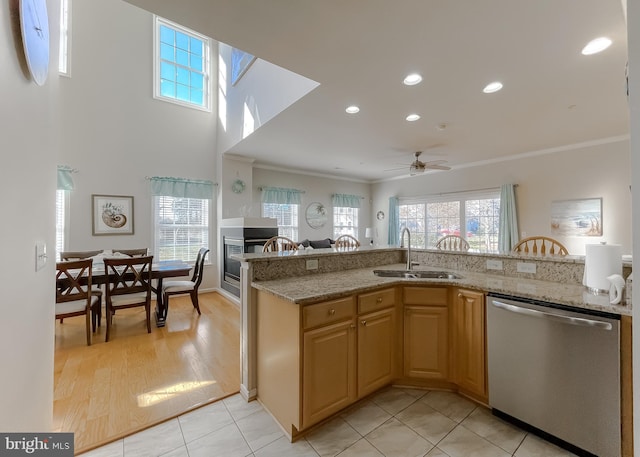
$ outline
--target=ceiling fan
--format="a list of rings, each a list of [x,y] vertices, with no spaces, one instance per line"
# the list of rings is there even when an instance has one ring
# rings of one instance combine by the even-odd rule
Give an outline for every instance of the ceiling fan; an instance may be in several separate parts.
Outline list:
[[[416,151],[414,154],[415,159],[409,166],[409,171],[411,176],[424,173],[425,171],[430,169],[437,170],[449,170],[452,168],[442,164],[446,162],[446,160],[441,160],[422,162],[419,158],[423,151]],[[384,171],[390,171],[399,170],[405,167],[401,167],[400,168],[388,169]]]

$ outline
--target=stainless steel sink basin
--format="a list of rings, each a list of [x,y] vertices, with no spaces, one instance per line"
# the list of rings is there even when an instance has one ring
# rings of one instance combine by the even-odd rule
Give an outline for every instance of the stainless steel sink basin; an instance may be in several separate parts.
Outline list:
[[[374,270],[374,274],[381,277],[395,277],[399,278],[422,279],[461,279],[462,276],[445,271],[429,271],[407,270]]]

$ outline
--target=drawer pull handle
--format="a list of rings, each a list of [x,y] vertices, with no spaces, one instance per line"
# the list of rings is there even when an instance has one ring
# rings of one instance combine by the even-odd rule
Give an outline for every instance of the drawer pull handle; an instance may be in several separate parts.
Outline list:
[[[463,294],[462,293],[458,293],[458,298],[463,298]]]
[[[335,309],[330,309],[328,312],[328,313],[330,316],[334,316],[335,314]]]
[[[355,324],[351,324],[350,327],[351,329],[355,329],[356,328]]]
[[[367,325],[367,321],[366,320],[362,320],[361,323],[364,327],[365,326]]]
[[[382,297],[378,297],[376,300],[377,303],[382,303],[383,300]]]

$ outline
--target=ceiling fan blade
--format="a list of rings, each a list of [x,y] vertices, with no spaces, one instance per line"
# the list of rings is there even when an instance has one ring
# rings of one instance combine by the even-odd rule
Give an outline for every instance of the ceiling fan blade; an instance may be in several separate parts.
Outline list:
[[[429,169],[440,170],[450,170],[451,168],[451,167],[443,165],[435,164],[431,164],[427,163],[426,165],[425,163],[425,168]]]

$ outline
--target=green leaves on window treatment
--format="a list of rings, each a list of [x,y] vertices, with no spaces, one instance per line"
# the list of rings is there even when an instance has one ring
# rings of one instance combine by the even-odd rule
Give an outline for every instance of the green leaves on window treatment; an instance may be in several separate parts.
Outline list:
[[[168,196],[178,198],[213,199],[214,194],[213,189],[214,183],[207,180],[197,180],[181,178],[167,177],[150,177],[152,196]]]

